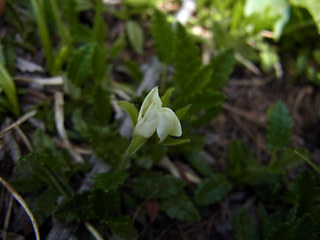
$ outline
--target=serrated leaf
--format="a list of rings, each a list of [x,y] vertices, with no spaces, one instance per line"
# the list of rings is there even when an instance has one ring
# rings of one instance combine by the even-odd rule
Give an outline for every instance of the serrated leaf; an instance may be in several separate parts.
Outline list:
[[[128,38],[133,48],[136,53],[141,54],[143,49],[143,44],[144,40],[143,31],[141,27],[137,22],[130,20],[126,22],[126,29],[128,36]]]
[[[92,58],[91,70],[92,76],[94,80],[96,83],[100,83],[106,78],[107,70],[108,67],[107,66],[105,53],[105,49],[103,45],[99,45],[97,43],[94,47],[94,54]]]
[[[273,239],[273,237],[270,238],[269,236],[271,236],[274,234],[279,235],[279,237],[282,233],[280,232],[284,230],[282,230],[278,233],[275,233],[275,229],[277,229],[283,222],[282,212],[280,211],[278,211],[271,215],[268,214],[263,204],[261,203],[260,203],[257,209],[257,214],[262,226],[263,239]]]
[[[231,183],[228,180],[225,175],[221,174],[217,174],[211,176],[207,178],[201,183],[198,185],[196,190],[195,191],[195,199],[198,204],[203,205],[209,205],[215,202],[217,202],[221,200],[231,191],[232,187]]]
[[[318,225],[316,221],[312,218],[311,214],[306,214],[294,224],[294,226],[292,230],[292,236],[291,240],[299,240],[304,239],[313,240],[317,240],[318,238]]]
[[[320,198],[320,195],[318,186],[314,176],[307,170],[305,170],[297,177],[296,182],[296,191],[297,197],[296,201],[298,205],[297,206],[297,217],[301,217],[305,214],[312,212],[316,207]]]
[[[112,231],[114,233],[119,237],[122,239],[127,240],[134,240],[138,238],[138,233],[134,227],[132,226],[130,217],[128,216],[120,216],[116,217],[113,217],[108,219],[106,222]]]
[[[257,232],[255,224],[253,220],[249,217],[244,208],[241,208],[237,210],[237,211],[233,216],[233,222],[234,236],[236,240],[258,240]]]
[[[50,188],[45,189],[41,194],[37,195],[37,198],[33,201],[32,206],[33,212],[37,220],[38,224],[41,224],[47,217],[51,216],[57,204],[57,199],[59,195],[59,194],[56,189]]]
[[[93,180],[95,181],[96,187],[104,191],[105,192],[107,192],[111,190],[116,190],[120,185],[124,183],[129,176],[130,175],[126,172],[109,172],[105,173],[102,173],[94,175]]]
[[[95,154],[102,160],[114,166],[114,167],[118,166],[123,155],[128,145],[128,140],[120,135],[118,131],[104,127],[98,127],[90,126],[88,133],[88,138],[91,146]]]
[[[147,176],[137,177],[132,180],[133,186],[133,190],[136,196],[142,198],[146,198],[152,195],[153,199],[164,198],[169,198],[180,194],[184,186],[184,182],[181,180],[174,177],[170,175],[163,175],[159,173],[154,173]]]
[[[192,222],[199,221],[200,219],[200,215],[197,209],[187,195],[183,194],[167,199],[161,201],[160,206],[161,210],[162,210],[170,217],[181,221]]]
[[[17,191],[22,192],[35,192],[41,189],[42,186],[43,188],[43,183],[36,177],[32,175],[29,175],[25,176],[21,176],[14,178],[10,180],[10,183]]]
[[[135,106],[131,103],[126,101],[120,101],[119,103],[118,101],[118,105],[126,111],[129,115],[133,124],[134,127],[137,123],[137,121],[139,113]]]
[[[291,117],[289,113],[289,111],[284,103],[279,101],[274,106],[269,109],[267,114],[268,118],[267,135],[266,139],[267,141],[268,148],[272,150],[277,148],[278,149],[282,149],[288,146],[290,142],[290,140],[292,133],[292,122]]]
[[[200,112],[204,110],[208,110],[208,109],[219,106],[226,98],[226,96],[220,92],[216,91],[212,91],[211,89],[207,89],[195,94],[188,98],[189,104],[192,104],[189,110],[189,115],[193,115]]]
[[[80,48],[75,52],[73,54],[71,58],[67,68],[67,74],[69,78],[76,86],[80,86],[84,84],[90,75],[92,70],[93,56],[94,58],[95,48],[95,44],[90,43]]]
[[[88,199],[89,199],[89,192],[81,192],[83,193],[78,193],[73,195],[72,197],[64,198],[56,208],[54,211],[54,216],[58,219],[65,221],[66,223],[70,223],[75,221],[79,222],[81,221],[85,221],[89,218],[90,214],[90,210],[88,207],[90,203]]]
[[[212,72],[210,84],[211,89],[216,90],[220,90],[224,85],[228,79],[229,76],[233,70],[234,64],[235,64],[234,51],[232,48],[221,53],[215,57],[211,60],[210,65],[212,68],[213,74]]]
[[[88,199],[89,203],[90,215],[93,218],[98,220],[102,222],[106,220],[110,217],[110,215],[119,211],[120,207],[120,196],[119,192],[112,191],[108,192],[104,192],[99,190],[94,189],[90,194]]]
[[[96,122],[97,122],[103,125],[104,124],[105,124],[109,121],[111,113],[111,109],[109,92],[103,88],[99,86],[95,87],[93,95],[93,109],[95,117]]]
[[[256,167],[258,162],[251,150],[243,143],[236,140],[232,140],[229,146],[229,147],[227,155],[227,173],[230,177],[238,179],[243,179],[244,176],[247,176],[247,169],[249,168]]]
[[[198,70],[201,65],[200,55],[199,50],[191,36],[187,32],[185,28],[179,23],[177,23],[175,31],[174,44],[174,61],[175,73],[173,78],[176,84],[182,88],[190,82],[193,78],[194,73]]]
[[[135,153],[148,139],[138,135],[134,135],[127,150],[128,155],[131,155]]]
[[[166,19],[166,15],[162,12],[158,10],[154,10],[151,21],[151,32],[153,39],[155,43],[155,47],[158,58],[159,57],[160,61],[167,64],[171,64],[173,59],[173,45],[174,35],[172,27],[172,24],[167,21]]]
[[[103,17],[103,7],[102,0],[99,0],[95,2],[95,13],[93,21],[92,38],[100,44],[104,44],[106,40],[107,32],[106,30],[107,28],[105,21]]]
[[[284,222],[275,227],[270,235],[267,239],[270,240],[287,240],[285,239],[291,240],[291,231],[292,227],[289,223],[285,222]]]

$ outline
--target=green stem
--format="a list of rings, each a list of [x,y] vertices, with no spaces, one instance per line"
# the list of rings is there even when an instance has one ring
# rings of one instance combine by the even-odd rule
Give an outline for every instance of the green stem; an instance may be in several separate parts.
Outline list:
[[[70,195],[61,185],[57,179],[56,176],[52,175],[54,174],[46,168],[45,167],[43,168],[51,183],[60,193],[62,195],[65,197],[69,197]]]
[[[70,35],[62,20],[57,3],[57,0],[50,0],[50,4],[52,13],[58,30],[58,32],[62,41],[62,45],[67,45],[67,47],[70,43]]]
[[[119,165],[117,171],[123,171],[126,165],[129,155],[127,151],[123,154],[123,155]]]
[[[44,10],[43,4],[42,0],[31,0],[31,3],[34,10],[35,16],[39,30],[39,32],[44,51],[45,56],[47,64],[47,66],[51,74],[52,74],[53,68],[53,55],[51,42],[49,34],[46,20]]]

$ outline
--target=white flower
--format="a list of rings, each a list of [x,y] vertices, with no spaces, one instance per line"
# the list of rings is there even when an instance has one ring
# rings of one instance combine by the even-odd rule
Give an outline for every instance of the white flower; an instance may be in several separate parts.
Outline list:
[[[161,142],[166,139],[169,135],[179,137],[182,135],[182,131],[180,121],[176,115],[171,109],[166,107],[162,107],[162,103],[158,91],[158,87],[154,87],[146,97],[143,102],[138,116],[138,120],[133,133],[134,135],[138,135],[147,138],[151,137],[156,131],[159,137]]]

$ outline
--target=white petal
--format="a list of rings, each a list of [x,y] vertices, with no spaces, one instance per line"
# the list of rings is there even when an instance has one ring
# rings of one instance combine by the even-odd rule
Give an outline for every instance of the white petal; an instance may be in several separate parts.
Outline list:
[[[140,109],[138,119],[139,120],[143,117],[147,110],[150,106],[152,104],[156,104],[154,105],[160,108],[162,105],[161,99],[160,99],[158,91],[158,87],[154,87],[148,94],[145,98]]]
[[[159,114],[159,121],[157,129],[157,133],[159,137],[161,142],[166,139],[168,135],[172,136],[176,136],[178,137],[182,135],[182,131],[180,122],[179,120],[173,111],[169,108],[161,108]]]
[[[139,118],[137,124],[135,127],[133,134],[136,135],[138,135],[147,138],[151,137],[154,133],[158,125],[159,117],[159,108],[157,107],[153,104],[151,104],[149,108],[147,110],[144,116],[140,119]]]

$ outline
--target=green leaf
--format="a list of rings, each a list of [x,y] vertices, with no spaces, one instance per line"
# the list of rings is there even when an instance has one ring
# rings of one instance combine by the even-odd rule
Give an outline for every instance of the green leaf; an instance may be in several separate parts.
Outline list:
[[[170,217],[181,221],[192,222],[199,221],[200,219],[200,215],[197,209],[187,195],[183,194],[161,201],[160,206],[161,210],[162,210]]]
[[[93,180],[95,181],[96,187],[104,191],[105,192],[107,192],[111,190],[115,190],[119,188],[119,186],[123,184],[129,176],[130,175],[126,172],[108,172],[106,173],[102,173],[94,175]]]
[[[107,28],[105,21],[103,17],[103,5],[102,0],[97,0],[99,1],[95,1],[95,13],[92,26],[93,24],[92,36],[93,40],[97,41],[97,43],[102,44],[104,44],[106,40],[107,32],[106,30]]]
[[[292,227],[289,223],[285,222],[284,222],[275,227],[272,232],[267,239],[270,240],[291,240],[291,231]]]
[[[320,2],[317,0],[290,0],[289,2],[292,4],[299,6],[300,6],[307,9],[312,16],[314,21],[317,26],[319,34],[320,34],[320,14],[319,16],[320,8]]]
[[[298,205],[297,210],[297,216],[300,217],[313,211],[317,206],[318,202],[320,198],[320,194],[319,190],[318,185],[315,178],[308,170],[304,170],[297,178],[296,183],[296,187],[295,185],[297,197],[296,201]]]
[[[37,198],[33,201],[32,205],[32,209],[38,223],[39,224],[43,223],[46,218],[50,216],[52,216],[52,214],[57,204],[57,199],[59,196],[59,194],[56,189],[50,188],[45,189],[40,195],[37,195]]]
[[[292,228],[293,234],[292,232],[293,238],[292,236],[291,240],[299,240],[304,239],[313,240],[317,240],[318,238],[318,228],[319,228],[317,220],[313,219],[311,215],[312,214],[307,214],[305,215],[295,223],[293,230]]]
[[[173,59],[173,46],[174,35],[172,27],[172,24],[167,21],[166,19],[166,15],[162,12],[158,10],[154,10],[151,21],[151,32],[155,45],[156,52],[161,62],[168,64],[171,64]]]
[[[211,89],[216,90],[220,90],[224,85],[228,79],[229,76],[232,72],[235,64],[234,51],[233,49],[228,49],[215,57],[211,60],[210,65],[213,73],[212,74],[210,84]]]
[[[100,86],[96,86],[94,90],[93,101],[93,111],[95,116],[95,120],[99,123],[103,125],[107,123],[109,121],[111,113],[111,109],[109,92]]]
[[[253,15],[257,15],[261,17],[261,21],[269,21],[269,23],[272,27],[272,29],[274,33],[274,37],[275,39],[279,39],[281,35],[282,31],[286,24],[289,20],[290,16],[290,6],[287,0],[263,0],[258,2],[254,0],[247,0],[245,6],[245,15],[248,16]],[[274,19],[271,22],[270,19]],[[255,24],[255,22],[252,23]]]
[[[126,46],[126,42],[124,36],[122,35],[121,34],[110,48],[109,48],[107,53],[108,59],[112,59],[116,58],[125,47]]]
[[[88,220],[88,219],[90,215],[90,210],[88,207],[90,203],[89,200],[89,193],[87,192],[81,192],[83,193],[78,193],[73,195],[72,197],[64,198],[60,203],[55,209],[54,211],[54,215],[57,219],[65,221],[66,223],[70,223],[75,221],[79,222]]]
[[[138,135],[134,135],[129,146],[127,150],[128,155],[131,155],[135,153],[148,139]]]
[[[16,89],[14,82],[12,78],[5,68],[3,64],[0,63],[0,84],[10,103],[12,112],[17,116],[21,113],[20,112],[18,100],[17,96]]]
[[[193,95],[188,98],[188,103],[190,104],[191,103],[192,104],[189,110],[189,115],[193,115],[200,112],[204,110],[208,110],[210,109],[218,106],[225,100],[226,96],[218,91],[214,91],[210,89],[207,89]],[[182,99],[184,104],[187,101]],[[199,116],[196,117],[199,118]]]
[[[91,146],[95,154],[102,160],[110,164],[115,167],[119,165],[121,159],[128,145],[128,140],[120,135],[119,132],[109,128],[103,127],[97,127],[91,126],[88,133],[88,138]]]
[[[115,234],[122,239],[127,240],[134,240],[138,238],[138,233],[136,229],[132,226],[130,217],[128,216],[118,216],[116,217],[107,218],[109,219],[106,222],[114,234]]]
[[[181,108],[175,112],[175,113],[179,120],[181,120],[184,116],[191,106],[191,104],[190,104],[186,106]]]
[[[174,90],[174,88],[168,88],[163,96],[161,97],[162,107],[166,107],[167,106],[172,93]]]
[[[171,198],[182,193],[184,185],[183,181],[174,177],[170,175],[163,175],[159,173],[151,173],[148,175],[135,178],[132,180],[133,188],[135,195],[143,199],[152,196],[153,200],[154,199],[162,198],[161,199],[167,198]]]
[[[0,41],[0,63],[3,67],[4,66],[6,65],[6,61],[4,53],[3,43],[2,45]]]
[[[201,62],[199,50],[195,43],[193,39],[187,32],[183,25],[178,22],[175,30],[174,45],[174,61],[175,73],[173,79],[176,84],[183,89],[184,85],[188,85],[193,78],[194,73],[198,70],[201,65]]]
[[[118,101],[118,105],[126,111],[129,115],[133,124],[134,127],[137,123],[137,121],[139,113],[135,106],[131,103],[126,101],[120,101],[119,103]]]
[[[244,208],[239,208],[233,217],[233,222],[234,236],[236,240],[258,240],[257,232],[255,224],[253,220],[249,217]]]
[[[200,173],[205,176],[209,176],[213,174],[211,167],[208,163],[201,155],[199,152],[192,152],[194,153],[187,154],[186,159],[187,157],[187,160],[192,166],[194,168]]]
[[[195,191],[195,199],[198,204],[203,205],[209,205],[215,202],[219,202],[220,201],[231,191],[232,187],[231,183],[228,180],[225,175],[221,174],[217,174],[211,176],[207,178],[201,183],[198,185],[196,190]]]
[[[27,176],[22,175],[12,179],[11,181],[10,179],[10,183],[17,191],[22,192],[35,192],[41,189],[42,186],[43,188],[43,184],[36,176],[32,175],[25,175]],[[23,168],[24,170],[26,169],[24,168]]]
[[[130,20],[126,22],[126,29],[128,37],[129,40],[133,48],[136,53],[141,54],[143,49],[143,44],[144,40],[143,31],[141,27],[137,22]]]
[[[162,143],[163,144],[169,146],[173,146],[182,144],[190,142],[190,139],[179,139],[168,136]]]
[[[263,204],[261,202],[258,206],[257,210],[257,214],[261,224],[263,236],[263,239],[274,239],[273,237],[271,238],[268,236],[272,235],[272,237],[275,233],[276,235],[280,234],[281,235],[283,233],[276,233],[275,230],[276,229],[283,223],[283,214],[280,209],[280,211],[276,211],[274,214],[270,215],[267,212]]]
[[[89,76],[90,76],[92,69],[93,60],[95,51],[95,44],[90,43],[84,46],[83,46],[73,53],[73,54],[70,59],[67,69],[67,74],[71,81],[77,86],[81,86],[87,81]]]
[[[96,83],[101,83],[106,77],[108,67],[106,62],[105,49],[103,45],[94,44],[94,54],[91,61],[92,61],[91,66],[91,72],[92,76]]]
[[[258,162],[251,150],[243,143],[236,140],[232,140],[229,146],[228,152],[227,155],[227,174],[231,177],[237,179],[241,181],[246,175],[247,177],[247,172],[248,168],[256,167]]]
[[[274,161],[270,161],[269,165],[271,169],[283,172],[289,169],[297,166],[303,163],[303,161],[295,152],[297,151],[302,152],[307,155],[308,151],[309,150],[301,148],[299,149],[285,149],[282,151],[280,156],[279,159],[278,159]]]
[[[134,80],[137,82],[141,82],[141,81],[143,77],[143,75],[138,65],[133,61],[129,59],[125,59],[124,62],[127,70],[129,74],[133,79]]]
[[[106,192],[95,189],[90,193],[88,200],[89,204],[88,207],[90,210],[90,217],[98,220],[102,222],[110,218],[110,215],[119,211],[120,207],[120,196],[119,192],[114,191]]]
[[[277,149],[282,149],[288,146],[290,142],[290,140],[292,133],[292,121],[290,116],[289,111],[284,103],[279,101],[274,106],[269,109],[268,110],[267,114],[268,120],[267,133],[267,137],[266,137],[268,148],[272,150]]]
[[[252,180],[256,176],[260,174],[258,162],[251,150],[243,143],[236,140],[232,140],[229,146],[229,149],[227,155],[227,172],[228,176],[236,180],[237,182],[242,183]]]

